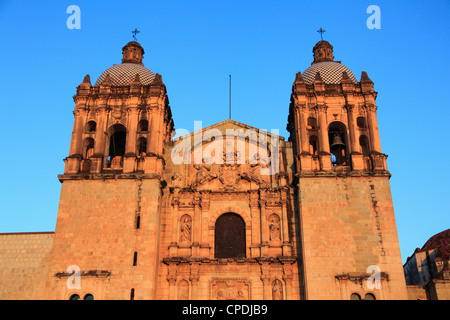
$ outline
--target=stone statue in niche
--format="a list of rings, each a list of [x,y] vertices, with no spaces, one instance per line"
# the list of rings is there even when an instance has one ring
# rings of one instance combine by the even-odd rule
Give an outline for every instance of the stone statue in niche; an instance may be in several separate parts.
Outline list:
[[[273,284],[272,293],[272,299],[275,300],[283,300],[283,291],[282,284],[280,280],[274,280]]]
[[[270,240],[280,240],[280,218],[275,214],[274,214],[270,216],[270,226],[269,224],[270,230]]]
[[[191,239],[191,228],[192,220],[190,216],[186,215],[185,215],[181,218],[180,235],[180,240],[181,242],[186,241],[190,241]]]
[[[178,285],[178,300],[188,300],[189,298],[189,285],[187,281],[185,280],[181,280]]]

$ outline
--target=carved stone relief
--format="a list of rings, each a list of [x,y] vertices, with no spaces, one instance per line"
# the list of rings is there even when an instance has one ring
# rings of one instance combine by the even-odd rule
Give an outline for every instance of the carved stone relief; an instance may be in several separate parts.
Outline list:
[[[248,280],[242,279],[214,279],[211,281],[210,298],[212,300],[250,300],[250,284]]]

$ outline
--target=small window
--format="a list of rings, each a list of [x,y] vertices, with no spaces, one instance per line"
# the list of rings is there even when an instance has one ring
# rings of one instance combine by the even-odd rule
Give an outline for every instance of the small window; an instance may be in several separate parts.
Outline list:
[[[86,130],[88,133],[92,133],[96,131],[96,122],[94,121],[89,121],[86,126]]]
[[[81,297],[77,294],[74,294],[70,296],[69,300],[79,300],[80,298]]]
[[[309,142],[309,146],[311,155],[316,156],[318,155],[318,140],[317,136],[313,135],[314,136],[310,136]]]
[[[135,289],[133,287],[130,292],[130,300],[134,300],[135,293]]]
[[[359,294],[355,293],[353,293],[350,298],[350,300],[361,300],[361,296]]]
[[[84,296],[84,300],[94,300],[94,296],[91,294],[87,294]]]
[[[146,154],[147,150],[147,139],[143,137],[142,137],[138,139],[137,143],[138,155],[140,156],[144,156]]]
[[[361,135],[359,140],[361,148],[361,150],[364,156],[366,157],[370,156],[370,152],[369,141],[366,135]]]
[[[375,295],[374,295],[371,293],[367,293],[365,296],[365,300],[376,300]]]
[[[86,159],[90,158],[93,155],[94,151],[94,140],[92,138],[88,138],[84,140],[85,157]]]
[[[358,117],[357,120],[357,124],[358,128],[363,129],[367,128],[366,123],[366,121],[364,117]]]
[[[140,228],[140,215],[137,215],[135,223],[135,228],[138,229]]]
[[[140,120],[138,124],[138,132],[147,132],[148,130],[148,121],[146,120]]]
[[[317,122],[315,118],[313,117],[309,117],[307,120],[307,129],[313,130],[317,129]]]
[[[136,266],[137,264],[137,252],[134,252],[133,262],[133,266]]]

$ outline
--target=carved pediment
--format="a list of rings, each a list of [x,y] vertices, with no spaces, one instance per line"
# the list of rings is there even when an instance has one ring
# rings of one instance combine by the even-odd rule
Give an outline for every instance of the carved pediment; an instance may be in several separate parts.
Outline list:
[[[278,135],[231,120],[227,120],[211,126],[182,136],[175,140],[175,144],[171,152],[173,164],[186,166],[187,170],[183,169],[186,175],[186,187],[203,190],[238,191],[252,190],[267,186],[270,182],[271,176],[275,177],[279,170],[279,143],[285,139]]]

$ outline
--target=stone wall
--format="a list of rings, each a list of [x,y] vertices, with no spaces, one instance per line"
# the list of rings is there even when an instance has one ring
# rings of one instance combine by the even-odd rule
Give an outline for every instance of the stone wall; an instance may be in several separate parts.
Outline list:
[[[35,233],[12,233],[0,234],[0,299],[16,300],[35,299],[42,299],[44,291],[47,272],[48,255],[53,244],[54,232],[37,232]]]
[[[140,179],[121,176],[123,178],[113,179],[69,180],[63,181],[52,256],[49,269],[45,298],[50,299],[69,299],[72,294],[77,294],[81,297],[87,294],[93,294],[95,299],[129,299],[133,288],[135,299],[154,299],[157,268],[160,208],[159,204],[160,192],[160,181],[156,178]],[[71,266],[77,266],[81,274],[81,288],[71,288],[67,284],[70,275],[66,270]],[[140,216],[139,229],[136,224],[138,214]]]
[[[300,220],[307,299],[349,299],[352,293],[356,293],[363,297],[368,293],[374,294],[377,299],[406,299],[405,283],[388,177],[327,176],[300,177],[299,185],[300,201]],[[367,288],[367,281],[376,271],[380,273],[381,290]]]

